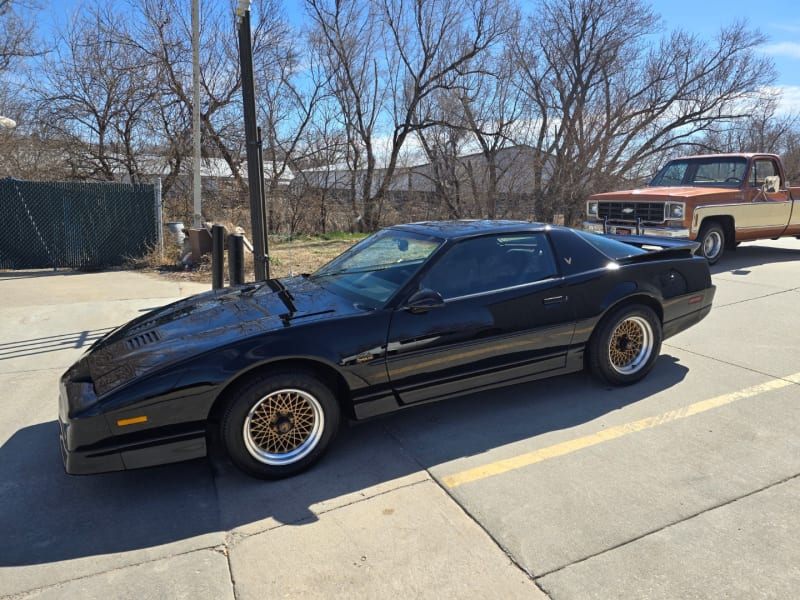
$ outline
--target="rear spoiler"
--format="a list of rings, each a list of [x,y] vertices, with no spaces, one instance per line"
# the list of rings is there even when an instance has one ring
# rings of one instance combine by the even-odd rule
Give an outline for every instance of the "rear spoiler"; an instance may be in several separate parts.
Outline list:
[[[617,261],[622,263],[643,262],[650,260],[659,260],[682,257],[687,258],[695,254],[700,246],[699,242],[687,240],[652,236],[606,234],[606,237],[640,248],[648,250],[648,254],[639,254],[624,258]]]

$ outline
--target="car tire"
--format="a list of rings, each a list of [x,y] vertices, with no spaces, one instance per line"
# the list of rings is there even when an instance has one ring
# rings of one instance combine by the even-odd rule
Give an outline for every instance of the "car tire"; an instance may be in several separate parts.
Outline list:
[[[293,370],[262,375],[249,380],[233,392],[224,411],[220,424],[221,439],[233,463],[244,472],[261,479],[278,479],[297,474],[307,469],[322,457],[338,431],[340,418],[339,405],[331,389],[310,372]]]
[[[641,304],[625,305],[614,310],[601,320],[589,341],[589,360],[591,371],[602,380],[615,385],[630,385],[644,378],[654,365],[660,351],[662,338],[662,330],[660,320],[652,309]]]
[[[726,240],[723,228],[716,221],[702,226],[699,234],[697,240],[700,244],[700,252],[706,259],[710,265],[716,264],[719,260],[724,252]]]

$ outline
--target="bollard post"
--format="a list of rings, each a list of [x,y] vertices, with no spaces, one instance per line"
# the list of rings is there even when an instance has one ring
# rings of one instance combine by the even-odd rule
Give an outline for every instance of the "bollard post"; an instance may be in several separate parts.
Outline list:
[[[224,226],[216,224],[212,226],[212,290],[220,289],[224,287],[223,279],[224,267],[224,248],[223,244],[224,232]]]
[[[242,234],[230,234],[228,237],[228,250],[229,272],[230,286],[244,284],[244,246]]]

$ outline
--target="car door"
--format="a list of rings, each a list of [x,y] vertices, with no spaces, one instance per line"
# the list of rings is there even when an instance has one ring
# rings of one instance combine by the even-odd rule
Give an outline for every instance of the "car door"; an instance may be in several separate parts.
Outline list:
[[[443,304],[421,310],[413,310],[400,306],[392,315],[387,342],[387,368],[391,384],[403,403],[408,404],[534,377],[538,374],[556,371],[565,366],[567,350],[573,335],[575,317],[570,300],[561,287],[562,282],[545,232],[498,235],[466,239],[449,248],[420,278],[414,289],[432,289],[442,294]]]

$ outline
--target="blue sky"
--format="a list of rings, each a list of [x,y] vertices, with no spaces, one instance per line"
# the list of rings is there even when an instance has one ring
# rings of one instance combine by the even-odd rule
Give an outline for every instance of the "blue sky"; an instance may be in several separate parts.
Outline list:
[[[656,12],[664,18],[666,27],[670,29],[679,27],[702,36],[712,38],[719,32],[720,28],[742,18],[746,19],[750,26],[758,29],[769,37],[769,41],[761,50],[773,58],[778,72],[777,84],[784,92],[784,107],[800,111],[800,11],[795,0],[655,0],[650,3]],[[80,5],[80,0],[42,0],[43,5],[49,6],[49,12],[55,19],[62,20]],[[294,20],[299,18],[301,0],[283,0],[287,13]],[[223,2],[227,0],[199,0],[203,2]],[[42,26],[48,26],[46,14]],[[228,0],[232,7],[235,0]],[[185,0],[188,6],[191,0]]]
[[[758,29],[769,37],[769,41],[760,49],[774,59],[778,75],[777,85],[784,91],[784,107],[800,111],[800,12],[796,1],[781,0],[663,0],[652,2],[655,11],[661,14],[670,29],[679,27],[708,38],[713,37],[722,26],[730,24],[737,19],[745,18],[750,26]]]

